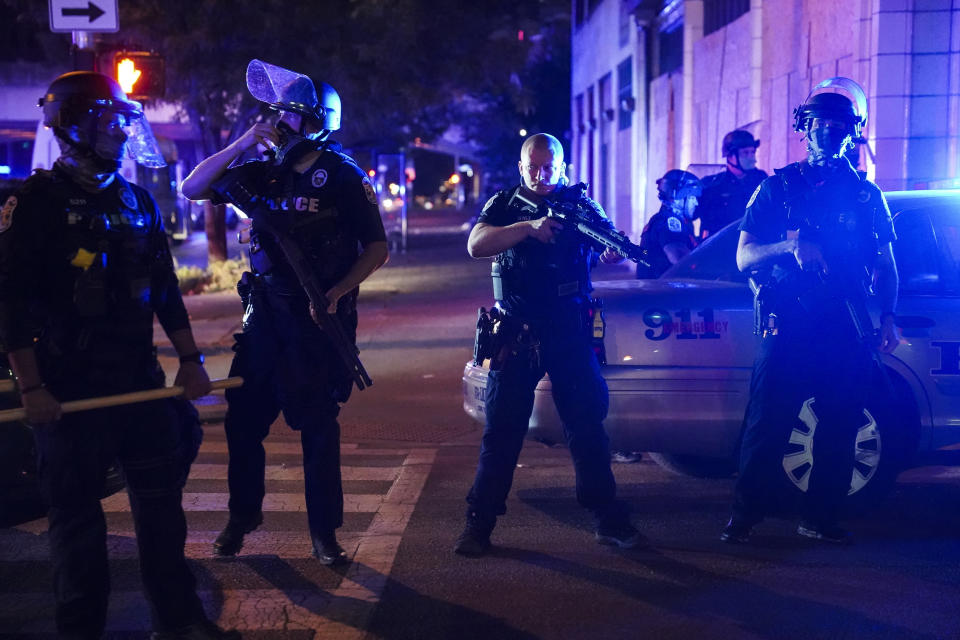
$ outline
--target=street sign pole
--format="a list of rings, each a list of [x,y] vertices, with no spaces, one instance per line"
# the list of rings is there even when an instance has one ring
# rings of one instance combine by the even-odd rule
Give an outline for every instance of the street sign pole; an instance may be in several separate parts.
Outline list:
[[[95,71],[95,52],[92,46],[92,41],[91,32],[85,31],[72,31],[72,44],[71,51],[74,71]]]

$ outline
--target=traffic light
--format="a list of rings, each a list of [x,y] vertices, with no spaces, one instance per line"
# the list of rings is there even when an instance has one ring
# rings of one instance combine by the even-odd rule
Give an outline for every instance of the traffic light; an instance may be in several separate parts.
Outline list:
[[[165,71],[164,60],[162,56],[147,52],[135,52],[122,51],[114,53],[113,75],[127,95],[132,99],[140,100],[163,98],[165,90]]]

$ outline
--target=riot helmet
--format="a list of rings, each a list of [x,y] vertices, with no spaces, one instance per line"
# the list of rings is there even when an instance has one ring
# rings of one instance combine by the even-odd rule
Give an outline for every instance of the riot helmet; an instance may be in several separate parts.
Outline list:
[[[803,133],[808,142],[808,151],[814,160],[832,157],[839,157],[857,141],[861,138],[863,128],[867,121],[866,97],[862,88],[850,78],[834,77],[821,82],[812,89],[804,102],[794,110],[794,130]],[[840,89],[849,93],[852,98],[833,92],[825,92],[826,89]],[[814,127],[814,121],[824,121],[824,126]],[[844,128],[837,127],[832,123],[842,123]]]
[[[693,211],[701,194],[703,189],[701,181],[692,173],[677,169],[669,171],[657,181],[658,197],[665,205],[678,212],[683,213],[688,217],[692,217]]]
[[[152,168],[165,167],[166,163],[145,117],[141,103],[129,99],[115,80],[103,74],[89,71],[74,71],[62,75],[55,79],[37,103],[43,112],[43,125],[52,128],[61,144],[92,155],[106,167],[118,168],[124,151],[139,163]]]
[[[254,58],[249,62],[246,75],[247,88],[254,98],[276,110],[296,113],[315,122],[321,130],[328,132],[339,130],[341,119],[341,103],[339,95],[333,87],[326,83],[313,80],[307,76]]]
[[[736,153],[739,149],[752,147],[755,148],[760,145],[760,140],[754,138],[750,132],[745,130],[734,130],[725,135],[722,142],[722,153],[724,158]]]

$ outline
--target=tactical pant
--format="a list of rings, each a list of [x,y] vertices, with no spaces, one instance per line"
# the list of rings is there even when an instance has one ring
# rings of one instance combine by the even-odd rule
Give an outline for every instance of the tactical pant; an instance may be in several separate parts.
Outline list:
[[[763,338],[753,371],[750,398],[745,415],[739,477],[735,486],[734,515],[749,523],[756,523],[768,512],[773,511],[787,481],[782,463],[793,428],[807,429],[800,416],[804,403],[811,398],[815,399],[809,406],[815,419],[812,456],[813,464],[800,510],[804,519],[819,525],[834,525],[840,517],[842,504],[850,485],[853,469],[857,431],[864,423],[864,405],[872,371],[872,356],[868,347],[857,340],[851,332],[835,331],[816,336],[812,330],[784,332]]]
[[[39,455],[41,489],[49,505],[49,537],[53,565],[57,632],[66,637],[99,638],[104,631],[110,586],[106,542],[107,523],[100,503],[107,468],[118,459],[126,482],[137,540],[142,578],[155,630],[171,630],[201,621],[206,617],[195,589],[195,580],[184,558],[186,522],[181,504],[186,462],[195,443],[184,441],[173,403],[165,400],[63,415],[59,422],[34,428]]]
[[[579,331],[557,331],[548,329],[539,332],[539,358],[534,350],[522,349],[508,355],[502,363],[494,362],[487,380],[485,407],[486,420],[474,483],[467,496],[467,515],[482,527],[492,529],[496,516],[506,513],[506,500],[533,408],[535,388],[545,373],[549,373],[554,401],[561,419],[576,473],[576,494],[578,502],[593,513],[598,524],[619,523],[626,519],[626,506],[616,499],[616,483],[611,469],[609,440],[602,424],[608,409],[608,389],[587,336]]]
[[[327,337],[309,316],[306,299],[301,295],[280,293],[260,287],[252,293],[253,312],[247,315],[243,334],[238,335],[230,376],[243,376],[245,384],[226,392],[228,407],[225,423],[229,454],[228,476],[230,519],[242,523],[253,521],[261,510],[265,492],[265,451],[262,443],[281,410],[289,426],[300,433],[303,455],[305,494],[310,531],[314,534],[332,532],[343,523],[343,497],[340,466],[339,400],[345,401],[349,393],[349,380],[344,381],[343,368]]]

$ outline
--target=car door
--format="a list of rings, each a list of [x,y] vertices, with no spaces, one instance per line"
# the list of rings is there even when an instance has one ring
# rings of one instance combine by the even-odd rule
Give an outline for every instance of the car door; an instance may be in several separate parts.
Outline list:
[[[897,322],[904,341],[894,355],[912,370],[923,389],[923,396],[916,398],[921,411],[921,422],[926,424],[925,414],[932,416],[932,428],[922,430],[920,449],[937,448],[957,441],[960,436],[960,317],[960,273],[957,268],[960,257],[960,210],[955,205],[958,201],[929,203],[927,198],[895,212],[895,223],[898,239],[893,247],[900,275],[900,299],[898,305]],[[929,412],[924,411],[924,399],[928,402]]]

